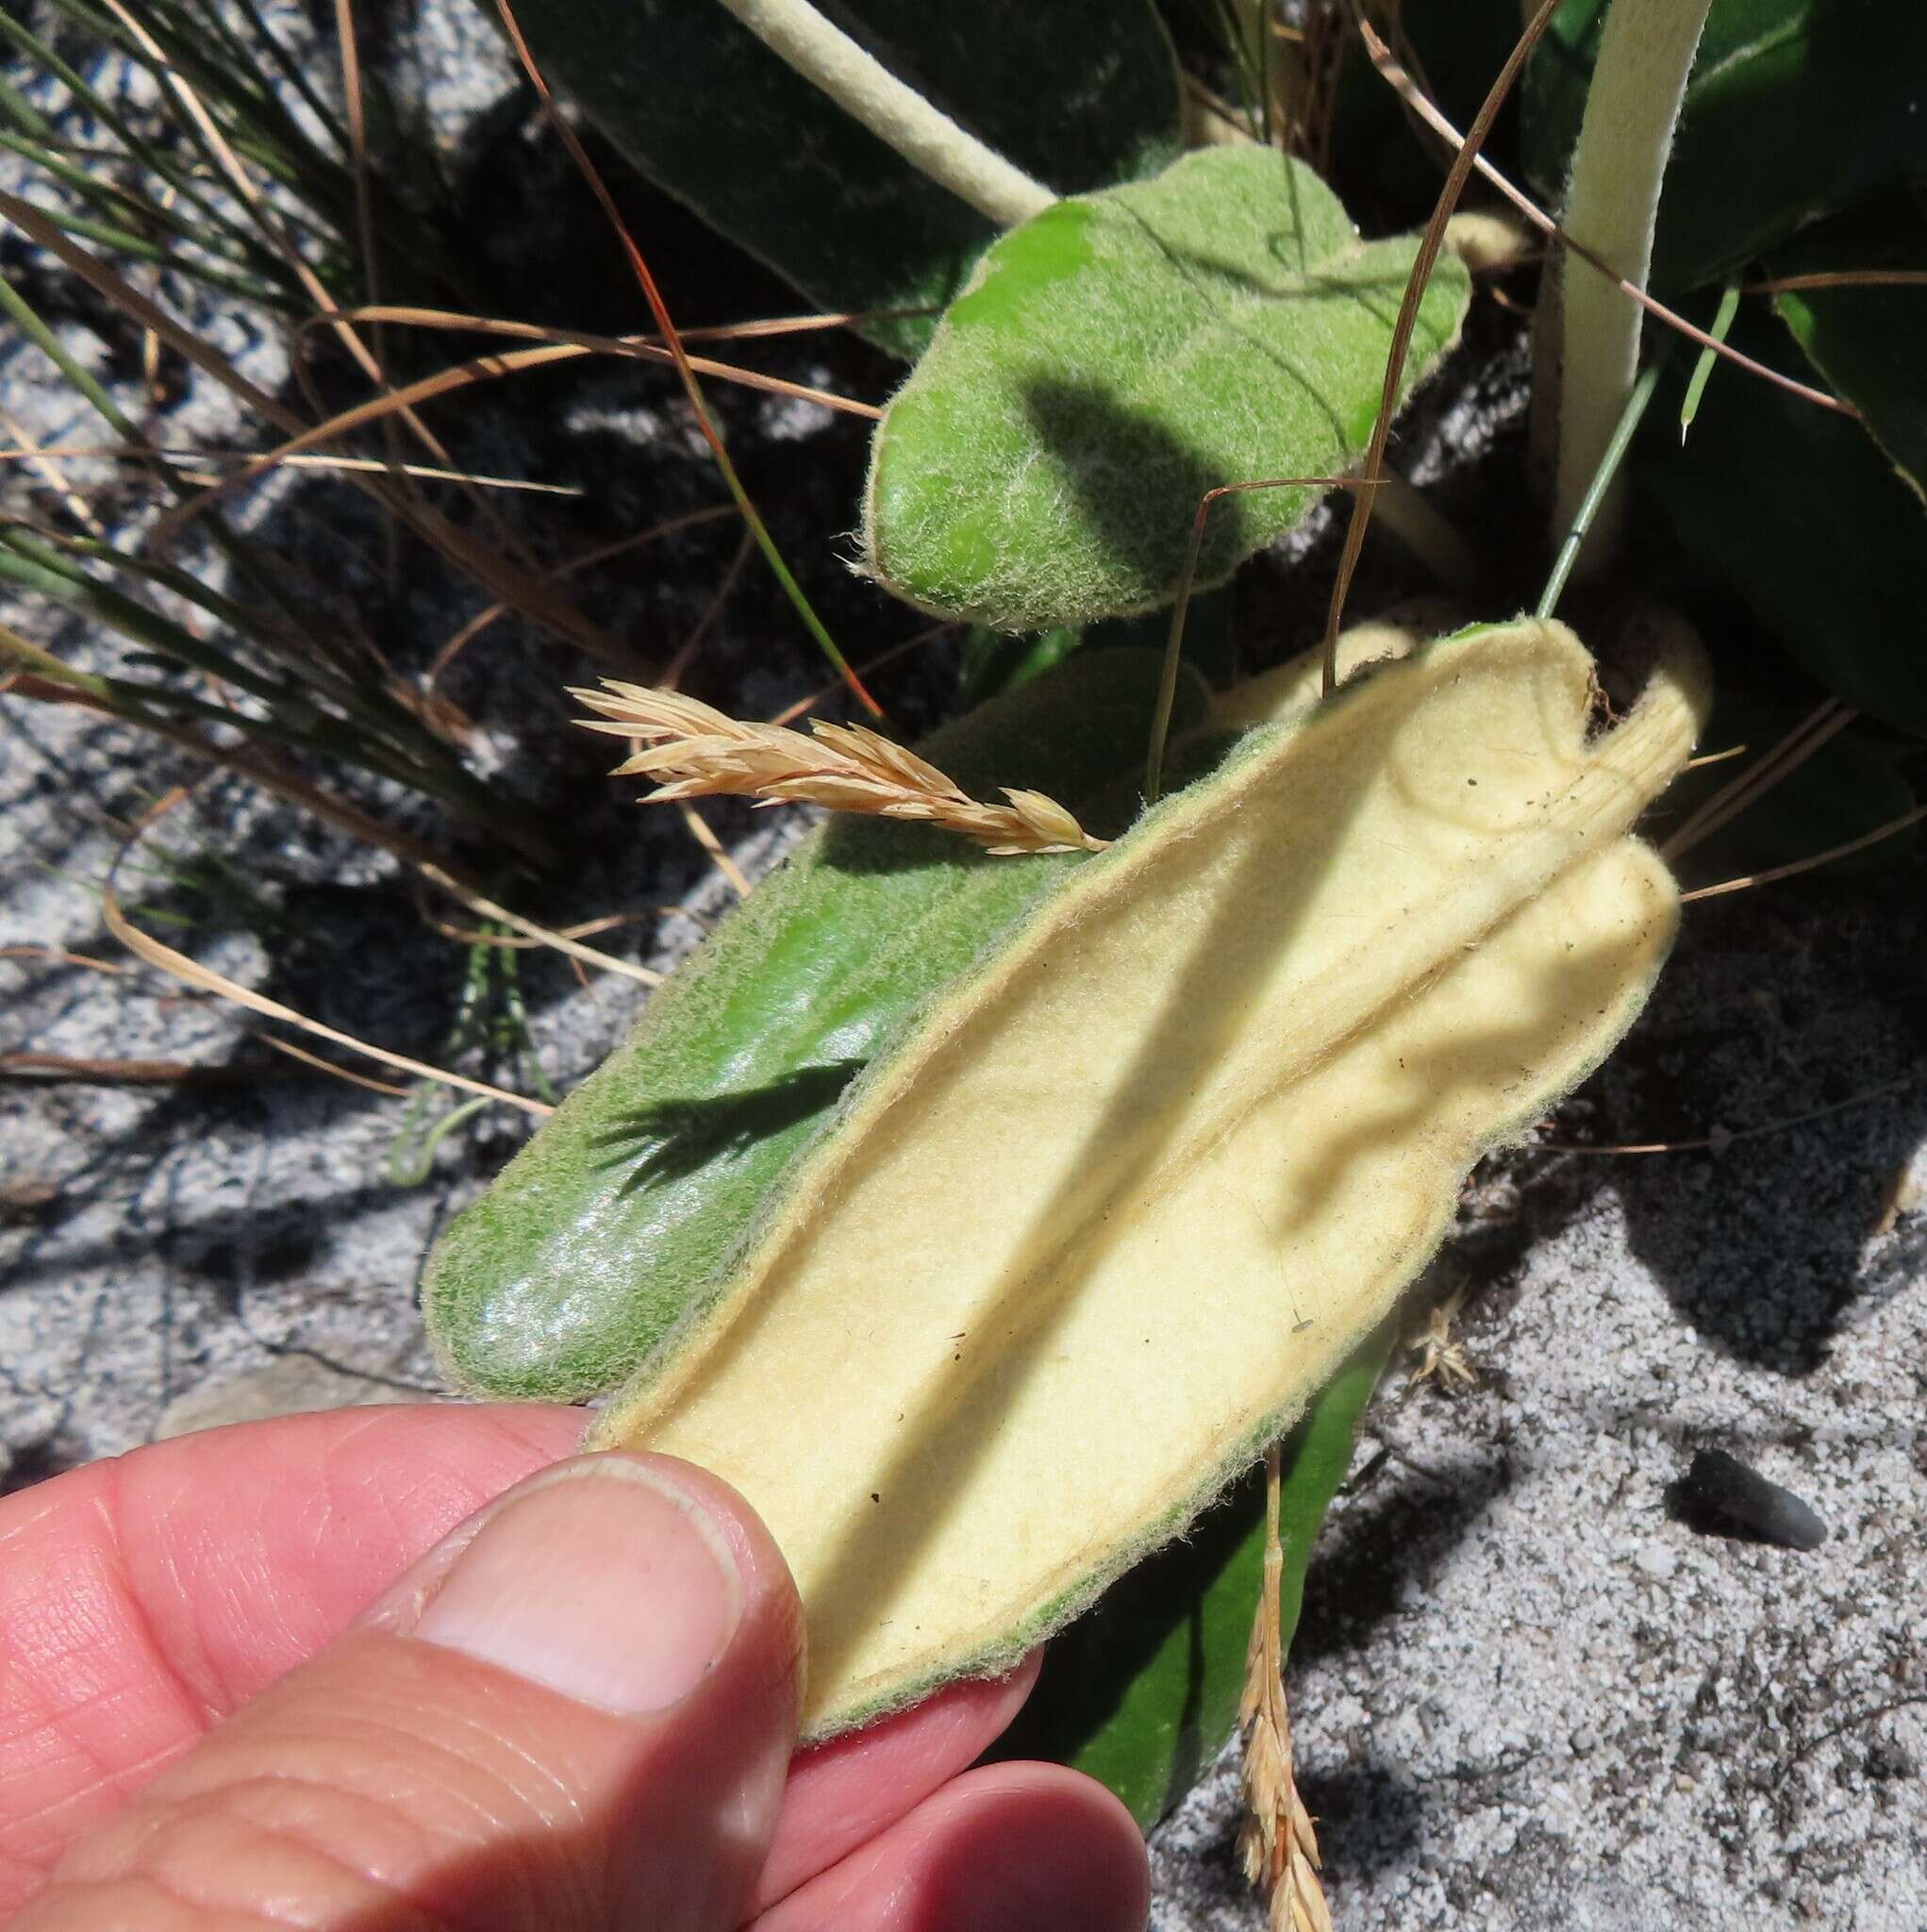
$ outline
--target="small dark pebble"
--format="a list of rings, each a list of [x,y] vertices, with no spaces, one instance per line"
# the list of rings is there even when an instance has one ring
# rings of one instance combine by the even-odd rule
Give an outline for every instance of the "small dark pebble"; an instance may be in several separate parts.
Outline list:
[[[1706,1448],[1696,1453],[1688,1470],[1668,1491],[1669,1513],[1700,1533],[1729,1536],[1805,1552],[1819,1547],[1828,1536],[1827,1524],[1805,1502],[1724,1451]]]

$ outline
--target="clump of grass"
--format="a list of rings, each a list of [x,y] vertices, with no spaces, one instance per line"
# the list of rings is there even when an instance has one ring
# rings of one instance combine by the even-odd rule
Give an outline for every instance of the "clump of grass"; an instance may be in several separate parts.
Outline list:
[[[371,243],[387,259],[457,287],[461,270],[430,143],[410,138],[406,116],[371,77],[357,73],[341,103],[327,97],[301,51],[288,46],[253,3],[190,0],[46,0],[41,32],[16,8],[0,13],[0,40],[12,53],[10,85],[0,91],[0,143],[32,170],[35,200],[66,232],[125,260],[141,262],[299,320],[313,309],[315,282],[344,294],[364,286]],[[263,210],[251,209],[232,176],[231,158],[243,156]],[[407,156],[406,171],[365,167],[373,125],[375,152]],[[102,56],[122,61],[129,85],[115,88],[100,80]],[[412,188],[405,196],[390,179],[405,174]]]
[[[377,255],[450,290],[432,168],[408,170],[412,199],[394,192],[371,156],[401,152],[400,119],[352,58],[352,24],[342,8],[345,108],[339,109],[248,1],[229,9],[208,0],[51,0],[37,22],[0,13],[0,42],[11,54],[9,85],[0,89],[0,143],[24,164],[27,195],[0,195],[0,214],[25,243],[27,271],[0,281],[0,308],[76,401],[103,423],[122,513],[96,516],[66,448],[44,452],[16,425],[6,455],[57,488],[49,510],[17,509],[0,520],[0,584],[84,620],[91,661],[77,662],[12,629],[0,634],[0,688],[16,700],[87,706],[224,766],[412,861],[428,849],[363,808],[355,789],[369,778],[424,796],[517,861],[539,870],[555,857],[465,765],[458,718],[434,706],[349,626],[325,621],[271,552],[212,514],[197,523],[202,549],[170,560],[142,530],[152,511],[188,501],[208,481],[199,452],[164,446],[154,431],[161,355],[180,356],[256,418],[290,433],[306,425],[281,399],[259,389],[180,317],[198,291],[287,325],[293,374],[305,376],[298,327],[322,313],[371,384],[387,387],[378,357],[339,309],[374,291]],[[515,556],[517,543],[475,544],[429,504],[422,466],[398,463],[394,440],[375,462],[330,452],[358,488],[449,558]],[[39,288],[67,280],[142,343],[142,395],[102,376],[49,321]],[[419,422],[409,423],[434,463],[478,497]]]

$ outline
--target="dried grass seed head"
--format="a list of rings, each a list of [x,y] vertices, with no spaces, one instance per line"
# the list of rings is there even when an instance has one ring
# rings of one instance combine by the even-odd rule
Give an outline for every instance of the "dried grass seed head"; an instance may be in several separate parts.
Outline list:
[[[996,857],[1101,849],[1105,842],[1088,834],[1070,810],[1038,791],[1005,787],[1003,806],[972,800],[952,779],[913,752],[861,725],[814,722],[809,735],[780,725],[738,720],[687,694],[605,679],[600,690],[572,688],[572,693],[599,716],[579,721],[585,727],[641,743],[611,774],[658,780],[652,803],[718,794],[747,796],[757,804],[807,803],[833,809],[933,824],[966,837]]]

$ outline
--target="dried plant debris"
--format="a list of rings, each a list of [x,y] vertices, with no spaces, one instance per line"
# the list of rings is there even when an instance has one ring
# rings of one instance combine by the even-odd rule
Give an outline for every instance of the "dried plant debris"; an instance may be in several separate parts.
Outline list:
[[[1247,1880],[1268,1898],[1270,1932],[1334,1932],[1320,1875],[1321,1861],[1313,1823],[1296,1783],[1289,1722],[1283,1681],[1280,1587],[1284,1560],[1279,1530],[1281,1470],[1276,1446],[1267,1452],[1267,1539],[1260,1601],[1252,1632],[1239,1717],[1246,1733],[1243,1773],[1246,1816],[1238,1844]]]
[[[1087,833],[1071,811],[1038,791],[1005,787],[1004,806],[972,801],[955,782],[915,753],[861,725],[814,722],[809,735],[778,725],[738,720],[683,693],[605,680],[602,689],[572,691],[601,717],[580,722],[588,728],[640,741],[641,746],[611,774],[660,779],[651,803],[721,794],[747,796],[759,805],[807,803],[837,810],[939,824],[1000,856],[1104,849],[1105,842]]]
[[[1478,1375],[1460,1341],[1454,1339],[1453,1324],[1462,1306],[1468,1285],[1462,1282],[1428,1311],[1422,1323],[1407,1339],[1406,1347],[1420,1358],[1407,1375],[1407,1390],[1431,1382],[1447,1394],[1470,1389],[1477,1383]]]

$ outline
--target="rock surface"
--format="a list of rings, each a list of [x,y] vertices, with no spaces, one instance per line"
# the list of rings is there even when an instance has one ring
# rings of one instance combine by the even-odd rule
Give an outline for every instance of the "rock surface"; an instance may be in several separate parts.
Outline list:
[[[1722,1449],[1703,1449],[1695,1453],[1687,1473],[1669,1489],[1668,1501],[1671,1515],[1705,1534],[1734,1536],[1794,1550],[1814,1550],[1827,1539],[1827,1524],[1801,1498]]]

